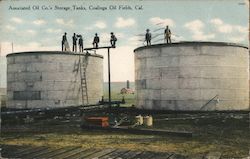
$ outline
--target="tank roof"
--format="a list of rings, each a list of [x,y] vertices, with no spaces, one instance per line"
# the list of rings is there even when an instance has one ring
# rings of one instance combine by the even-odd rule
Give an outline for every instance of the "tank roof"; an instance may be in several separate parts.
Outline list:
[[[87,54],[83,53],[85,54],[81,53],[81,55],[78,51],[77,53],[65,51],[66,52],[60,51],[30,51],[26,52],[18,52],[7,54],[6,57],[20,55],[24,56],[27,55],[39,55],[44,54],[51,55],[55,54],[66,55],[74,55],[79,56],[79,55],[83,56]],[[89,54],[89,56],[90,56],[96,57],[103,58],[103,56],[98,54]]]
[[[136,48],[134,51],[134,52],[137,51],[148,48],[152,48],[165,47],[170,47],[187,46],[203,45],[214,46],[230,46],[241,47],[247,49],[248,49],[248,47],[240,44],[235,43],[219,42],[207,42],[191,41],[181,41],[183,42],[178,42],[169,44],[165,43],[157,44],[148,46],[144,46]]]

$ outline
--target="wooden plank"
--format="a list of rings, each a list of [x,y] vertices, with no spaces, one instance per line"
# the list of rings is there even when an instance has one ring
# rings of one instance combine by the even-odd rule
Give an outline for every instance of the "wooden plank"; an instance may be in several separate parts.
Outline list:
[[[156,153],[158,152],[153,152],[145,151],[147,152],[137,151],[133,151],[117,149],[107,149],[103,150],[89,149],[83,149],[80,147],[70,147],[55,149],[47,147],[37,147],[23,146],[9,145],[11,146],[5,145],[7,146],[2,146],[4,149],[5,153],[9,151],[10,155],[12,150],[12,155],[7,156],[7,158],[25,158],[27,159],[40,158],[67,159],[67,158],[76,159],[84,158],[85,159],[91,159],[95,158],[102,159],[145,159],[149,158],[160,159],[167,159],[165,158],[174,159],[183,159],[186,157],[176,154],[171,154],[162,152]],[[216,153],[210,153],[206,155],[207,159],[211,159],[208,157],[212,155],[215,157]],[[16,155],[13,155],[13,151],[14,153]]]
[[[48,148],[47,146],[47,148],[38,152],[34,154],[32,154],[26,157],[26,159],[33,159],[39,156],[50,152],[51,150],[51,148]]]
[[[115,151],[115,149],[105,149],[103,150],[98,152],[91,155],[85,157],[84,159],[88,159],[97,158],[104,156],[111,153]]]
[[[154,154],[150,152],[145,151],[136,156],[131,159],[151,159],[154,155]]]
[[[42,151],[41,151],[37,153],[30,157],[31,156],[27,157],[32,159],[35,158],[40,158],[41,156],[45,156],[49,154],[54,153],[56,151],[57,151],[64,148],[55,148],[57,149],[51,148],[46,149],[48,150]]]
[[[186,159],[186,157],[178,154],[174,154],[170,156],[169,159]]]
[[[77,149],[76,149],[65,155],[60,159],[66,159],[71,158],[76,155],[80,153],[86,152],[90,149],[86,149],[81,148]]]
[[[14,154],[19,153],[26,150],[27,149],[33,149],[29,146],[25,146],[13,145],[1,145],[1,149],[2,157],[8,157],[6,158],[13,157]]]
[[[16,145],[0,145],[0,148],[3,150],[1,151],[5,150],[14,149],[20,148],[20,146]],[[24,147],[24,146],[23,145],[23,147]],[[27,146],[26,147],[27,149]]]
[[[173,154],[171,153],[167,153],[159,152],[161,153],[157,153],[157,156],[156,154],[155,159],[166,159],[170,158]]]
[[[153,152],[146,152],[145,158],[144,156],[143,159],[150,159],[154,158],[155,159],[156,158],[156,154]]]
[[[64,148],[55,152],[50,154],[51,155],[46,155],[45,159],[46,158],[53,158],[57,156],[72,150],[76,148],[74,147],[67,147],[65,148]],[[41,157],[40,155],[39,157]]]
[[[33,147],[29,146],[23,146],[9,145],[11,146],[4,147],[4,154],[8,155],[5,157],[15,157],[13,156],[20,154],[18,153],[22,153],[33,149]]]
[[[111,159],[109,158],[116,159],[114,158],[118,157],[123,154],[129,152],[127,149],[127,151],[125,150],[116,149],[115,151],[111,153],[104,156],[100,157],[100,159]]]
[[[51,149],[47,152],[40,155],[36,156],[37,159],[42,158],[40,159],[48,158],[48,156],[59,151],[65,149],[63,148],[57,148],[55,149]]]
[[[85,158],[85,157],[98,152],[102,150],[90,149],[88,151],[84,152],[82,152],[73,156],[71,156],[71,159],[81,159]]]
[[[187,157],[190,159],[204,159],[204,155],[198,154],[200,155],[193,155]]]
[[[71,155],[70,158],[71,159],[78,159],[82,157],[80,156],[87,154],[91,154],[95,152],[97,150],[89,149],[84,149],[84,150],[77,153]]]
[[[52,158],[55,159],[61,159],[65,156],[69,155],[73,153],[74,155],[75,152],[79,152],[79,150],[82,150],[81,147],[73,147],[75,148],[68,150],[70,151],[66,151],[60,154],[55,156],[55,157]]]
[[[33,159],[35,158],[30,156],[35,156],[39,153],[41,152],[45,152],[48,151],[48,147],[43,147],[43,150],[42,147],[38,147],[40,148],[42,148],[36,151],[25,154],[24,153],[21,157],[20,155],[20,158],[30,159],[28,158]]]
[[[151,156],[147,158],[149,159],[150,158],[159,159],[157,158],[161,155],[159,153],[153,152],[149,152],[149,156]]]
[[[128,152],[121,155],[117,157],[117,159],[120,158],[126,158],[127,159],[132,158],[142,153],[141,151],[137,152],[139,151],[128,151]]]
[[[46,147],[33,147],[33,149],[20,153],[14,155],[14,158],[24,158],[29,155],[36,153],[42,150],[46,149]]]

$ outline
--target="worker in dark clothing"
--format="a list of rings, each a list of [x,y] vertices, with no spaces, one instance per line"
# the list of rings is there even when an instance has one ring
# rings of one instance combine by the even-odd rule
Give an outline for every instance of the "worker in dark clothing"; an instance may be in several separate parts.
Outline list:
[[[62,51],[66,51],[67,36],[66,38],[66,36],[67,34],[66,31],[62,37]]]
[[[164,33],[165,37],[165,39],[166,43],[171,43],[171,32],[168,26],[167,25]]]
[[[96,33],[94,38],[93,43],[92,43],[94,48],[98,48],[98,44],[100,41],[100,40],[97,33]]]
[[[82,35],[79,35],[79,39],[78,43],[79,47],[79,52],[83,52],[83,40]]]
[[[117,39],[113,32],[111,32],[111,39],[110,40],[111,46],[115,48],[116,47],[116,43]]]
[[[77,45],[76,47],[77,43],[77,38],[75,32],[72,38],[73,40],[73,50],[71,51],[76,52],[77,52]]]
[[[147,29],[146,31],[145,40],[147,42],[147,46],[150,45],[151,45],[151,33],[149,31],[151,30]]]

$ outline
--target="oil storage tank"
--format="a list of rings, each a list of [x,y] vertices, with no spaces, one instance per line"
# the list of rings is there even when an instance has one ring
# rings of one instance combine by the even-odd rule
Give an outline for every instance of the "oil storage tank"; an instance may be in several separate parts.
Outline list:
[[[178,42],[180,43],[162,44],[140,47],[134,50],[135,58],[135,71],[136,93],[136,107],[143,109],[168,110],[200,110],[204,111],[211,110],[245,110],[249,108],[249,57],[248,48],[238,44],[218,42]]]
[[[103,58],[101,55],[93,54],[73,54],[72,52],[50,51],[41,51],[39,52],[24,52],[8,54],[7,57],[7,107],[12,108],[36,108],[59,107],[64,107],[80,105],[95,104],[100,100],[103,94]]]

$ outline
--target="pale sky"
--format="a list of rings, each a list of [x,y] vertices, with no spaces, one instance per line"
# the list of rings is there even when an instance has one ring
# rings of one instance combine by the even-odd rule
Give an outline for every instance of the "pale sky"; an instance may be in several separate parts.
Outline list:
[[[118,38],[117,48],[111,50],[111,77],[112,81],[125,81],[127,80],[134,81],[134,61],[133,50],[139,46],[143,46],[143,36],[136,36],[139,34],[144,34],[146,29],[150,28],[153,37],[163,32],[162,27],[169,25],[173,35],[173,42],[184,41],[209,41],[230,42],[239,43],[248,46],[248,20],[249,12],[247,0],[149,0],[75,0],[77,1],[67,0],[15,1],[5,0],[0,2],[0,35],[1,57],[11,52],[11,42],[14,46],[14,52],[44,50],[61,50],[61,39],[64,32],[68,33],[67,37],[70,44],[72,43],[72,37],[73,33],[82,34],[84,38],[84,47],[90,47],[95,33],[98,33],[101,39],[100,46],[105,46],[109,45],[110,32],[113,31]],[[106,50],[98,50],[98,54],[104,55],[104,80],[107,81],[107,57]],[[153,39],[153,44],[162,43],[163,34]],[[12,8],[19,7],[30,7],[31,10],[11,10],[10,5]],[[54,10],[55,6],[70,8],[69,10]],[[73,10],[74,5],[80,7],[85,7],[87,10]],[[132,10],[118,9],[127,6],[131,6]],[[116,10],[111,10],[108,8],[116,6]],[[139,6],[142,6],[143,10],[136,10]],[[93,7],[100,8],[96,10],[88,9]],[[33,6],[35,8],[39,7],[39,10],[33,10]],[[52,10],[43,10],[43,8],[50,9],[51,6]],[[99,9],[107,7],[107,10]],[[1,71],[4,71],[2,66]]]

